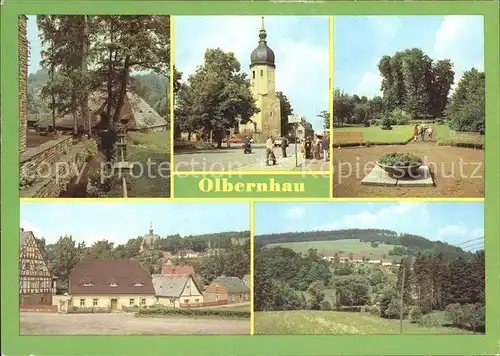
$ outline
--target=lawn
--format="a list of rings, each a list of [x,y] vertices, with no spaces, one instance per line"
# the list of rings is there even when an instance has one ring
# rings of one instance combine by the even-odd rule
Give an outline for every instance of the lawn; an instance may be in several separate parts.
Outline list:
[[[247,305],[228,306],[226,307],[222,306],[218,307],[210,308],[212,310],[218,310],[237,311],[243,311],[250,312],[250,306],[249,304]]]
[[[133,173],[136,178],[132,178],[132,186],[128,194],[129,197],[168,197],[170,193],[170,131],[145,133],[137,132],[129,132],[127,137],[128,161],[135,163]]]
[[[398,334],[400,330],[400,321],[384,319],[377,316],[366,313],[343,312],[327,311],[279,311],[275,312],[256,312],[254,316],[254,326],[255,334],[332,334]],[[473,334],[466,330],[442,326],[434,327],[425,327],[413,324],[406,320],[403,320],[403,334]]]
[[[467,145],[484,145],[485,139],[485,135],[473,136],[465,134],[453,134],[453,130],[452,130],[446,125],[432,125],[433,130],[436,132],[436,137],[438,144],[442,145],[459,146],[464,144]]]
[[[359,126],[353,127],[342,127],[334,129],[333,138],[334,144],[339,143],[335,138],[337,132],[362,132],[364,136],[364,141],[373,144],[404,144],[413,137],[413,125],[400,125],[402,126],[394,125],[391,130],[382,130],[380,126],[363,127]],[[343,144],[355,143],[356,142],[342,141]]]
[[[328,254],[337,252],[341,252],[346,254],[351,253],[375,259],[400,260],[402,256],[389,256],[388,252],[393,249],[394,245],[379,244],[378,247],[373,247],[368,243],[361,242],[359,239],[344,239],[346,240],[322,241],[292,242],[288,243],[280,243],[265,245],[268,247],[273,247],[278,246],[291,249],[298,253],[305,253],[310,249],[316,249],[319,253]]]

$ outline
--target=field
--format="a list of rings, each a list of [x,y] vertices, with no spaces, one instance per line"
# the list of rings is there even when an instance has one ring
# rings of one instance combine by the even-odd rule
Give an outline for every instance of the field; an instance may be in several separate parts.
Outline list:
[[[45,313],[29,312],[20,312],[20,335],[58,335],[109,334],[250,334],[250,319],[226,319],[179,317],[180,316],[155,318],[150,317],[144,318],[135,317],[132,313],[77,314]]]
[[[335,136],[336,132],[363,132],[365,142],[368,142],[372,144],[386,144],[390,143],[395,144],[400,144],[405,143],[413,137],[413,125],[402,125],[400,126],[393,126],[392,130],[382,130],[380,126],[364,127],[359,126],[351,127],[343,127],[335,128],[333,132],[333,144],[337,143]],[[343,143],[353,143],[348,141],[343,141]]]
[[[344,239],[346,240],[324,241],[292,242],[288,243],[280,243],[265,245],[271,247],[281,246],[282,247],[291,249],[298,253],[306,253],[310,249],[317,249],[319,253],[325,254],[330,253],[341,252],[346,254],[351,253],[357,255],[369,257],[372,259],[383,259],[392,260],[390,259],[400,260],[402,256],[389,256],[388,252],[393,249],[394,245],[381,244],[377,247],[373,247],[368,243],[361,242],[359,239]]]
[[[325,311],[279,311],[277,312],[256,312],[254,317],[255,323],[254,330],[256,334],[266,334],[270,335],[283,334],[394,334],[399,334],[400,320],[389,320],[365,313]],[[473,334],[466,330],[442,326],[440,327],[425,327],[413,324],[406,320],[403,320],[403,334]]]
[[[168,130],[163,132],[153,132],[149,133],[131,132],[128,133],[127,142],[128,158],[129,162],[136,162],[132,173],[138,178],[132,178],[132,187],[128,194],[129,197],[169,197],[170,193],[170,134]]]
[[[227,306],[223,306],[213,307],[209,309],[211,310],[218,310],[237,311],[243,311],[250,312],[250,306],[248,303],[247,305],[243,305]]]

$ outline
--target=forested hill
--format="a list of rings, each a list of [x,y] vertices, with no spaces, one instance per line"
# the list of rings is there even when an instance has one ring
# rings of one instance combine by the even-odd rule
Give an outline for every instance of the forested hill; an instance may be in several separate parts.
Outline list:
[[[168,78],[154,73],[132,75],[129,89],[137,94],[142,98],[162,116],[168,115],[167,94],[169,87]],[[49,109],[48,100],[43,100],[41,96],[42,88],[49,83],[49,76],[47,70],[43,69],[39,69],[38,71],[29,75],[28,80],[28,113],[39,117],[50,116],[51,112]]]
[[[424,237],[405,233],[398,233],[392,230],[380,229],[342,229],[344,230],[322,231],[291,232],[275,234],[261,235],[255,236],[255,242],[257,247],[262,247],[268,244],[298,242],[325,241],[329,241],[351,239],[358,239],[362,242],[381,244],[396,245],[395,250],[398,255],[413,254],[418,251],[428,250],[432,250],[446,254],[454,255],[466,253],[463,249],[440,241],[432,241]]]

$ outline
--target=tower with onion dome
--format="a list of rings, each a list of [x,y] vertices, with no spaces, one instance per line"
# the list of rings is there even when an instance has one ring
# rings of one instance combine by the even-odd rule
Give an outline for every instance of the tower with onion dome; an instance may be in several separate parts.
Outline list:
[[[281,120],[280,101],[276,94],[276,87],[275,72],[276,68],[275,61],[275,55],[272,49],[267,45],[267,34],[264,23],[264,16],[262,20],[261,28],[259,32],[259,41],[257,47],[252,51],[250,59],[250,71],[249,75],[250,79],[252,92],[256,101],[256,106],[261,110],[252,117],[251,121],[244,125],[240,125],[239,130],[243,135],[253,136],[256,143],[264,143],[271,134],[275,139],[281,135]]]

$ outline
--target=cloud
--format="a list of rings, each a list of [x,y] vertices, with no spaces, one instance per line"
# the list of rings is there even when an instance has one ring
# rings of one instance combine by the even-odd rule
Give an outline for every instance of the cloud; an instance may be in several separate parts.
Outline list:
[[[387,15],[385,16],[366,16],[366,18],[372,27],[373,30],[379,38],[379,40],[383,40],[388,41],[394,40],[403,25],[400,17]]]
[[[295,112],[304,116],[318,129],[322,127],[322,120],[316,117],[319,112],[328,109],[329,95],[329,60],[328,25],[327,17],[318,18],[316,24],[318,28],[308,28],[303,24],[310,24],[312,20],[303,20],[301,16],[272,16],[266,18],[266,28],[268,36],[268,43],[276,55],[276,91],[282,91],[288,97]],[[183,74],[183,81],[195,71],[197,67],[203,63],[205,50],[209,48],[220,48],[227,52],[233,52],[241,63],[243,72],[249,73],[248,67],[251,53],[258,43],[258,35],[261,19],[256,16],[209,16],[205,17],[176,17],[176,32],[175,65]],[[315,39],[317,32],[324,30],[325,43],[319,43]],[[191,25],[196,23],[200,28],[194,37]],[[305,28],[299,32],[301,26]],[[322,21],[323,26],[318,25]]]
[[[463,15],[463,16],[456,15],[445,16],[445,17],[436,33],[434,47],[435,57],[439,59],[448,58],[453,58],[455,74],[452,90],[456,88],[461,77],[465,71],[474,67],[479,70],[484,71],[484,24],[482,16]]]
[[[399,225],[399,219],[406,217],[411,217],[411,220],[417,221],[420,224],[425,224],[430,218],[428,211],[426,207],[425,203],[415,202],[402,202],[374,211],[364,211],[359,213],[347,215],[321,226],[316,229],[319,230],[329,230],[353,228],[377,228],[388,229],[395,228],[394,224]]]
[[[443,239],[450,238],[458,238],[469,239],[483,237],[484,235],[484,228],[479,228],[471,229],[462,224],[450,224],[438,229],[437,233],[438,237]]]
[[[41,229],[40,229],[29,221],[27,220],[22,220],[20,224],[20,228],[22,228],[26,231],[32,231],[35,236],[35,237],[39,238],[43,237],[43,235]]]
[[[305,209],[302,207],[294,207],[286,210],[286,216],[291,219],[301,219],[305,214]]]
[[[382,94],[381,88],[382,78],[379,73],[371,72],[367,72],[362,75],[360,80],[357,85],[356,92],[359,96],[366,96],[369,98],[376,96],[381,96]]]

